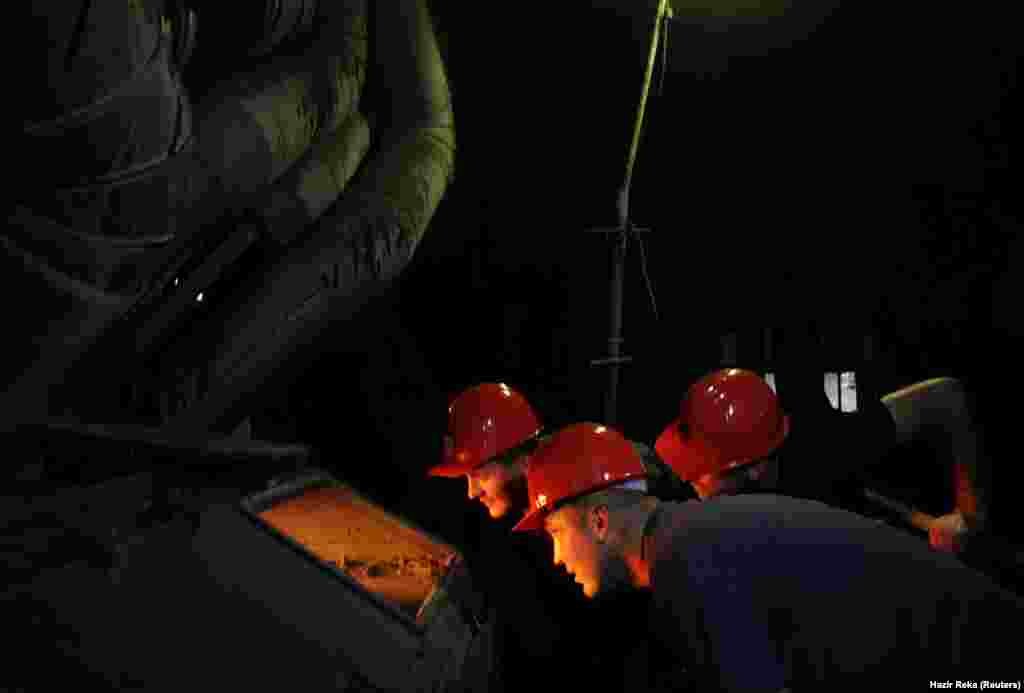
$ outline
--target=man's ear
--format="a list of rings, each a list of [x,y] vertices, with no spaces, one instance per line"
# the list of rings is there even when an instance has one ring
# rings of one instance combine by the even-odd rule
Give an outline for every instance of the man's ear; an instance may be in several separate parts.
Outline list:
[[[594,507],[590,511],[588,519],[590,527],[599,542],[604,543],[607,538],[609,530],[609,513],[607,505],[602,504]]]

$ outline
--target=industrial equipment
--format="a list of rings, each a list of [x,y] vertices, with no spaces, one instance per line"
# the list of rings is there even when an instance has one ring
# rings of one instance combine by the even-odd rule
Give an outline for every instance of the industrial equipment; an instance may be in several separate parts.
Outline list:
[[[474,590],[458,550],[394,515],[323,472],[315,470],[244,500],[238,506],[214,508],[204,517],[194,547],[216,581],[231,590],[243,593],[337,661],[339,670],[344,669],[378,689],[407,691],[488,690],[492,667],[491,654],[492,624]]]
[[[8,571],[2,601],[12,627],[23,635],[13,647],[4,685],[11,690],[44,690],[61,670],[98,677],[95,685],[115,690],[268,689],[296,684],[328,690],[407,691],[492,690],[500,669],[494,655],[497,621],[474,586],[459,550],[408,522],[309,463],[314,452],[303,446],[239,440],[189,440],[138,427],[87,426],[65,423],[20,430],[3,438],[12,463],[2,512],[5,540],[0,548]],[[29,663],[43,659],[55,664],[43,670]]]

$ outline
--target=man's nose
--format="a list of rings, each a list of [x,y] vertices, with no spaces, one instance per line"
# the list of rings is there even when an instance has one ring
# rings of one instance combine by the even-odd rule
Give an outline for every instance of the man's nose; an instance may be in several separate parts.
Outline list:
[[[482,495],[482,490],[478,482],[472,476],[467,476],[467,490],[469,499],[475,499]]]

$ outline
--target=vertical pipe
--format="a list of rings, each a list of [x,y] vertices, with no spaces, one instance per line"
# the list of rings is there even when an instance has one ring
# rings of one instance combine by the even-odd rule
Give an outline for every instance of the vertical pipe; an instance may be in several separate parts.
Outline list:
[[[627,235],[623,233],[616,237],[612,252],[612,275],[610,305],[610,336],[608,340],[610,364],[609,364],[608,387],[606,391],[604,407],[604,421],[609,425],[617,424],[617,399],[621,353],[624,286],[624,270],[627,245]]]
[[[610,357],[608,383],[604,406],[604,420],[610,425],[617,422],[617,397],[622,338],[623,280],[628,235],[630,231],[629,208],[629,195],[655,60],[662,22],[668,10],[668,0],[660,0],[655,18],[634,129],[631,141],[624,180],[618,195],[617,205],[619,218],[619,233],[613,248],[610,320],[609,353]]]
[[[643,85],[628,159],[625,178],[620,195],[621,202],[620,209],[620,223],[624,224],[628,219],[628,199],[643,122],[657,48],[662,23],[666,15],[668,4],[667,0],[660,0],[655,18],[648,58],[645,70]]]

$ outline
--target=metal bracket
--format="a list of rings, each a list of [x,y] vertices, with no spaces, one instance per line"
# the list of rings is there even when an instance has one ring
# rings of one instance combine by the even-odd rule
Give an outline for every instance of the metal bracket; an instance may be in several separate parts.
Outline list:
[[[631,222],[626,224],[627,225],[614,227],[601,227],[585,230],[585,233],[616,234],[623,234],[627,235],[631,233],[649,233],[651,229],[633,226]]]
[[[610,307],[610,334],[607,339],[608,349],[608,357],[591,360],[590,367],[608,367],[609,384],[605,399],[604,416],[607,423],[614,423],[618,386],[618,367],[632,362],[632,358],[621,354],[621,348],[624,342],[622,335],[623,281],[628,240],[633,234],[648,233],[650,229],[636,227],[629,221],[624,195],[620,193],[620,224],[614,227],[599,227],[586,230],[585,233],[595,233],[614,236],[615,243],[612,249],[612,273]]]
[[[590,363],[593,367],[628,363],[632,362],[632,357],[626,356],[619,356],[617,357],[611,357],[599,359],[592,359]]]

